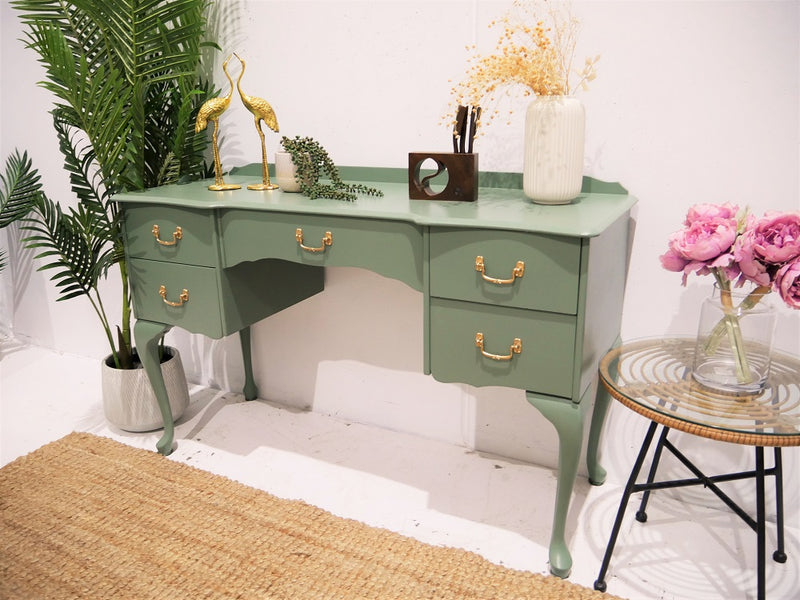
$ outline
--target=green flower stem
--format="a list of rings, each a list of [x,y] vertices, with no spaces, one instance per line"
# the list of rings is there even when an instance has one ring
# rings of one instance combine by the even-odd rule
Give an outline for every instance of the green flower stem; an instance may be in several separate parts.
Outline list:
[[[737,381],[744,384],[752,382],[753,378],[743,341],[739,320],[735,312],[730,314],[726,314],[723,319],[728,336],[735,359],[736,363]]]
[[[714,274],[720,290],[720,298],[724,316],[715,326],[704,345],[705,355],[710,355],[716,352],[723,337],[727,334],[736,362],[737,380],[741,383],[750,383],[753,379],[743,340],[739,318],[741,313],[752,308],[771,290],[768,286],[759,286],[748,294],[738,306],[734,306],[730,288],[730,282],[725,279],[722,274],[715,270]]]

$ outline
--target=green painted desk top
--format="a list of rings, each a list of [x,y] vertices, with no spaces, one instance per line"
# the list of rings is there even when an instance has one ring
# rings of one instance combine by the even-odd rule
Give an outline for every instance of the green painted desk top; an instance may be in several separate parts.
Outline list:
[[[202,209],[232,208],[335,215],[340,214],[351,217],[408,221],[422,226],[475,227],[536,232],[579,237],[595,237],[635,204],[636,199],[618,184],[585,178],[582,194],[569,205],[549,206],[534,204],[521,192],[521,175],[508,173],[481,173],[478,201],[472,202],[409,200],[405,169],[342,167],[340,171],[345,181],[366,183],[383,191],[384,197],[359,196],[355,202],[324,199],[311,200],[300,194],[280,191],[259,192],[243,189],[224,192],[212,192],[206,189],[208,182],[196,182],[166,186],[141,192],[119,194],[114,199],[127,203],[154,203]],[[249,165],[225,177],[227,183],[250,183],[261,176]]]

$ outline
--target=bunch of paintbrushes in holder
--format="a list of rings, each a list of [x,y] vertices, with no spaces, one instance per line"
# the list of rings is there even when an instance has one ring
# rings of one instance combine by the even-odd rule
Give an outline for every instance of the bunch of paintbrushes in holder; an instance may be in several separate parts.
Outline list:
[[[480,121],[481,107],[458,106],[453,132],[453,153],[463,153],[473,154],[474,141]]]
[[[478,154],[473,152],[475,135],[480,122],[481,107],[458,106],[454,127],[452,143],[453,153],[409,153],[409,195],[411,199],[449,200],[450,201],[476,201],[478,191]],[[431,182],[444,172],[447,174],[447,184],[438,192],[431,189]],[[434,161],[437,166],[436,172],[423,172],[422,165],[429,159]]]

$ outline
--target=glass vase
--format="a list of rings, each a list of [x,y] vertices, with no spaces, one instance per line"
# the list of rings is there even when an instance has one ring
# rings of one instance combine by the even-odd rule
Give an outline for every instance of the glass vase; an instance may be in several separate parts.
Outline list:
[[[693,379],[705,387],[725,393],[743,395],[759,393],[766,384],[769,373],[776,317],[776,313],[767,292],[759,290],[749,292],[741,289],[725,290],[715,285],[712,296],[703,302],[699,321],[693,369]]]

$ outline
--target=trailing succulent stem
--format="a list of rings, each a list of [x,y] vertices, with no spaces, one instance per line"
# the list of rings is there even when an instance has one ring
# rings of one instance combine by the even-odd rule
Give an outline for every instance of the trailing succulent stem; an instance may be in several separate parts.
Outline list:
[[[283,136],[281,140],[281,145],[290,155],[297,170],[296,179],[300,186],[300,192],[312,199],[321,198],[328,198],[337,200],[354,201],[358,194],[378,196],[383,196],[383,191],[360,184],[347,184],[341,178],[337,168],[326,150],[314,138],[297,136],[293,139]],[[319,180],[324,174],[328,179],[330,183],[323,183]]]

